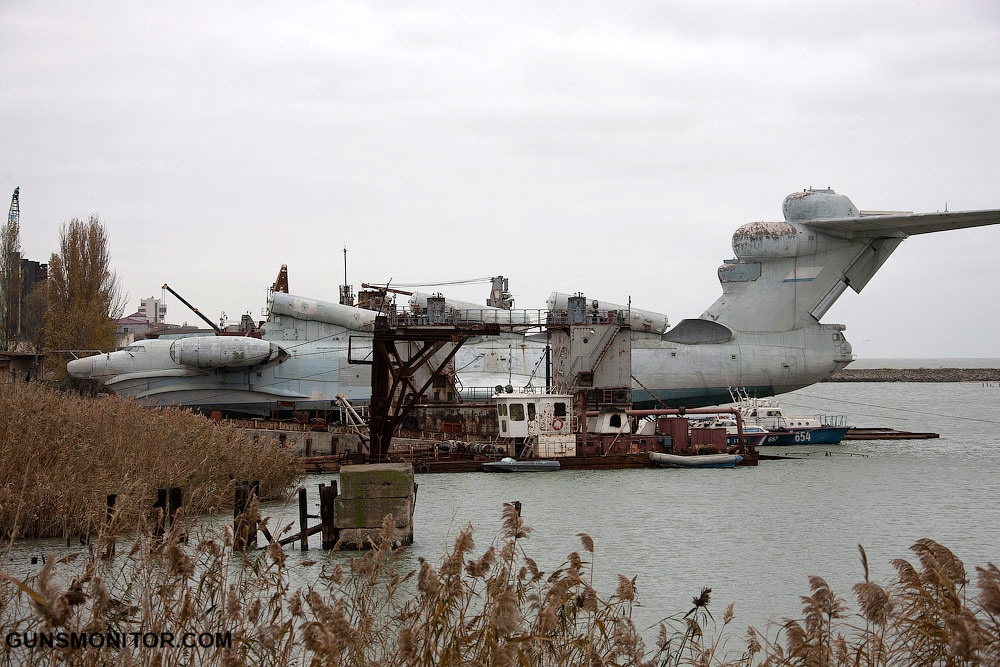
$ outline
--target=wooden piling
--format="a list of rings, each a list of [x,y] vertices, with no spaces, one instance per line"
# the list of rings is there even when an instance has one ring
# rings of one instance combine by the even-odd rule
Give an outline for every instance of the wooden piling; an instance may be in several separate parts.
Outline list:
[[[173,528],[176,513],[180,509],[182,502],[182,491],[180,487],[170,487],[168,493],[168,515],[171,528]]]
[[[117,494],[107,494],[106,498],[107,506],[106,521],[106,525],[111,523],[113,517],[115,504],[116,504]]]
[[[335,516],[335,503],[338,492],[338,485],[337,481],[331,481],[331,486],[319,485],[320,497],[320,515],[322,524],[322,549],[327,550],[332,549],[336,544],[339,537],[339,530],[336,528],[334,520]]]
[[[154,524],[153,535],[157,540],[161,540],[164,536],[167,505],[167,489],[157,489],[157,498],[153,506],[154,512]]]
[[[256,494],[254,484],[249,482],[238,482],[235,487],[234,514],[234,548],[243,551],[256,548],[257,521],[249,519],[249,509]]]
[[[300,544],[301,551],[309,551],[308,538],[308,521],[307,492],[304,487],[298,490],[299,510]]]
[[[104,557],[109,559],[114,557],[116,549],[115,539],[113,533],[110,528],[114,515],[114,510],[117,498],[117,494],[106,494],[106,511],[105,530],[107,537],[107,542]]]
[[[174,532],[177,515],[182,506],[183,493],[181,487],[170,487],[168,491],[168,508],[167,513],[169,520],[170,530]],[[175,538],[182,542],[187,542],[187,533],[179,528]]]

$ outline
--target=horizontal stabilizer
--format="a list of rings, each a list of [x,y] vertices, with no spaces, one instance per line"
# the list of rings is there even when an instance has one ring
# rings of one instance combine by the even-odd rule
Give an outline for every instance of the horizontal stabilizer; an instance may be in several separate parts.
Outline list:
[[[798,222],[819,231],[862,233],[868,235],[880,232],[902,232],[908,235],[913,235],[996,224],[1000,223],[1000,210],[981,210],[983,211],[947,212],[913,214],[867,215],[860,217],[851,217],[803,220]]]

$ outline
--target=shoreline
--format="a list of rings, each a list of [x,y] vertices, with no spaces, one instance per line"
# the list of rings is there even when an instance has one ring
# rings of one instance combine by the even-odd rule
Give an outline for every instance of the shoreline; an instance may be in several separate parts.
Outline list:
[[[1000,382],[1000,368],[909,368],[905,369],[893,368],[854,369],[848,368],[840,370],[827,378],[822,382]]]

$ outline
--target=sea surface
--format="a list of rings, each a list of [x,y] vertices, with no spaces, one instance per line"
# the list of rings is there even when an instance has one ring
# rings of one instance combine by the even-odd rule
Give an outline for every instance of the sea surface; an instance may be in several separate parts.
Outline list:
[[[821,575],[856,610],[851,587],[864,576],[857,545],[865,545],[874,581],[889,581],[894,558],[915,559],[909,548],[918,538],[931,537],[957,553],[974,582],[974,566],[1000,560],[1000,385],[985,383],[823,383],[779,397],[787,414],[846,414],[851,425],[940,433],[940,439],[901,441],[848,441],[836,446],[764,447],[763,452],[794,457],[749,468],[710,470],[664,469],[507,474],[467,473],[416,475],[415,543],[402,553],[403,566],[416,568],[419,556],[436,562],[467,523],[474,527],[478,553],[497,536],[503,502],[521,501],[523,518],[534,530],[522,548],[548,573],[560,566],[570,552],[583,550],[577,533],[588,533],[597,544],[592,559],[595,585],[604,597],[613,594],[619,573],[636,579],[641,604],[635,617],[642,629],[653,628],[661,618],[685,612],[703,587],[713,588],[711,609],[719,620],[730,601],[736,604],[733,628],[740,634],[749,624],[761,629],[799,615],[810,575]],[[307,556],[286,546],[300,586],[316,581],[324,561],[349,558],[348,554],[323,555],[316,535]],[[262,513],[272,516],[272,531],[298,517],[294,504],[267,503]],[[313,513],[318,513],[318,485],[337,475],[310,475],[305,481]],[[42,541],[22,543],[10,557],[18,561],[53,545]]]
[[[523,518],[534,530],[522,548],[548,572],[560,566],[570,552],[582,550],[578,532],[594,538],[593,570],[599,593],[611,596],[619,574],[636,578],[641,604],[636,618],[643,628],[653,627],[662,618],[687,611],[702,587],[710,587],[716,619],[730,602],[736,603],[734,628],[741,632],[750,624],[760,629],[799,615],[802,595],[809,595],[808,576],[821,575],[856,610],[851,587],[864,577],[857,545],[866,547],[873,580],[887,582],[893,574],[891,559],[915,559],[909,547],[925,536],[944,544],[963,560],[974,582],[974,566],[1000,560],[1000,385],[979,383],[824,383],[778,397],[788,414],[845,414],[851,426],[875,426],[941,434],[937,439],[897,441],[846,441],[839,445],[762,448],[763,452],[796,457],[746,468],[707,470],[659,469],[508,474],[466,473],[416,475],[415,541],[405,557],[415,569],[418,556],[436,562],[464,525],[473,524],[478,547],[485,548],[498,533],[502,503],[520,500]],[[336,476],[312,475],[307,482],[313,494],[319,482]]]

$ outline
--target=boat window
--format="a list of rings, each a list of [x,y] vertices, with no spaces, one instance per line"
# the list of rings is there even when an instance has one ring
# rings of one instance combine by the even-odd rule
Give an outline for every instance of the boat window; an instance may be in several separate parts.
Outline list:
[[[536,407],[535,403],[527,403],[528,415],[528,420],[533,422],[536,418]]]
[[[525,421],[525,416],[524,405],[517,403],[512,403],[509,407],[510,420],[515,421]]]
[[[506,416],[507,414],[507,405],[504,403],[499,403],[498,406],[498,415],[502,417]]]
[[[500,420],[501,431],[505,433],[507,432],[507,420],[505,419],[501,419],[503,420]]]
[[[566,404],[563,402],[555,402],[554,405],[554,416],[559,417],[566,417]]]
[[[620,428],[622,424],[621,418],[621,414],[611,414],[609,420],[609,426],[613,428]]]

